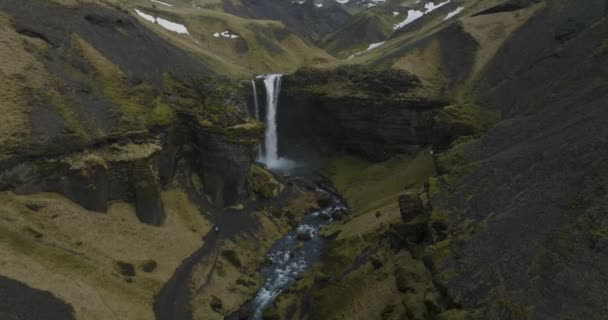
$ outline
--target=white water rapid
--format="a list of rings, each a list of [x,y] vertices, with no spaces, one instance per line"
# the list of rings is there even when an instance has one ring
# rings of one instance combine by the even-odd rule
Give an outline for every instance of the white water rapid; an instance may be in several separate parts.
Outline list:
[[[268,253],[271,264],[263,268],[261,272],[265,282],[248,305],[250,320],[261,320],[264,310],[268,308],[282,292],[288,289],[305,270],[315,263],[319,261],[324,243],[324,238],[319,235],[319,228],[332,221],[333,214],[347,209],[340,198],[334,194],[317,187],[316,191],[330,196],[330,204],[316,212],[310,214],[300,221],[299,225],[285,236],[273,244]],[[305,233],[308,237],[302,237]]]

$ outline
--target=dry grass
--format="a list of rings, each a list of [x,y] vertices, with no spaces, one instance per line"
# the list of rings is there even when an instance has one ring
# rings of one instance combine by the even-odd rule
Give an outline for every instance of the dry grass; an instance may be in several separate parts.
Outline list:
[[[1,274],[21,281],[35,288],[51,291],[62,299],[73,305],[78,319],[153,319],[152,304],[154,296],[181,261],[201,245],[201,236],[209,230],[210,224],[202,218],[197,209],[180,190],[172,190],[163,194],[167,216],[165,224],[160,228],[144,225],[137,220],[132,205],[120,202],[112,204],[107,214],[89,212],[56,194],[40,194],[28,196],[18,196],[8,192],[0,193],[0,253]],[[130,284],[116,270],[115,261],[126,261],[137,266],[149,259],[157,260],[158,268],[149,274],[137,268],[137,275]],[[36,204],[44,207],[38,212],[27,209],[26,204]]]
[[[30,109],[26,101],[25,92],[27,88],[39,89],[45,85],[46,79],[46,73],[43,65],[37,61],[36,57],[29,52],[27,48],[39,44],[34,42],[29,43],[10,27],[10,19],[5,15],[0,13],[0,114],[2,114],[2,124],[0,128],[0,159],[4,156],[5,150],[13,148],[30,135],[30,124],[29,117]]]
[[[468,80],[462,86],[461,91],[465,92],[474,80],[476,80],[483,69],[491,60],[506,40],[508,40],[511,34],[521,27],[527,21],[544,6],[544,1],[524,9],[511,12],[506,12],[489,15],[484,15],[473,17],[462,18],[460,22],[466,32],[472,36],[479,44],[476,54],[474,67]]]

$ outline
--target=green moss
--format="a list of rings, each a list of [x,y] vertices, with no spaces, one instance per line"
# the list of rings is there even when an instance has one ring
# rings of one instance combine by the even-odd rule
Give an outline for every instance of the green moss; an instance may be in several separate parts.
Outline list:
[[[459,137],[464,136],[474,135],[478,133],[486,131],[498,121],[498,115],[488,110],[484,109],[472,104],[457,104],[459,105],[448,106],[442,109],[435,118],[435,130],[444,137],[452,140]]]
[[[318,303],[316,305],[316,315],[315,319],[337,319],[342,318],[340,315],[349,308],[350,304],[355,301],[356,293],[360,290],[364,290],[365,279],[363,279],[361,275],[357,275],[353,276],[349,276],[348,279],[340,284],[336,284],[330,285],[314,292],[313,297]]]
[[[229,127],[224,130],[225,135],[228,140],[235,143],[244,144],[248,144],[252,145],[258,143],[263,135],[265,128],[264,124],[258,121],[252,119],[244,123]]]
[[[532,307],[523,305],[523,304],[505,299],[498,301],[499,308],[501,309],[501,313],[505,318],[515,320],[529,320],[532,313]]]
[[[127,79],[119,68],[113,64],[92,46],[75,34],[72,34],[72,49],[83,58],[94,71],[95,76],[100,82],[105,95],[109,98],[119,113],[123,122],[128,128],[141,127],[141,120],[146,114],[146,108],[141,104],[142,98],[147,90],[143,84],[138,87],[130,88],[127,84]]]
[[[163,86],[163,93],[171,105],[172,105],[179,109],[190,110],[198,107],[200,103],[199,101],[199,97],[193,87],[188,86],[182,82],[178,81],[172,77],[169,73],[165,73],[162,78]]]
[[[263,198],[269,199],[275,197],[279,194],[281,188],[280,183],[276,181],[276,180],[271,173],[256,165],[252,165],[250,172],[247,179],[249,186],[250,190],[257,195]]]
[[[464,136],[458,138],[450,144],[449,149],[443,153],[437,154],[436,158],[436,162],[437,168],[440,173],[451,173],[457,170],[461,167],[466,163],[465,157],[465,153],[468,147],[477,142],[478,140],[471,136]]]
[[[382,95],[383,101],[400,101],[400,99],[407,96],[408,92],[404,88],[413,88],[418,85],[418,81],[416,77],[405,71],[393,69],[373,70],[365,66],[355,65],[343,65],[336,68],[303,68],[297,71],[293,76],[301,85],[291,90],[300,94],[312,94],[317,96],[359,98],[364,99],[373,98],[373,96]]]
[[[425,248],[425,255],[429,256],[433,259],[431,261],[433,265],[434,270],[439,270],[445,260],[453,255],[452,241],[448,239],[449,240],[443,240]]]
[[[161,98],[156,90],[149,85],[144,83],[133,86],[130,85],[128,79],[119,68],[106,58],[93,47],[78,36],[74,34],[72,37],[72,49],[85,60],[94,71],[95,78],[100,82],[103,92],[110,100],[115,107],[118,114],[121,120],[121,127],[131,130],[153,127],[161,127],[168,126],[174,122],[176,118],[175,113],[166,101]]]
[[[162,102],[158,97],[154,102],[154,107],[151,112],[147,114],[146,123],[147,121],[148,126],[155,127],[165,127],[170,125],[176,121],[176,115],[173,109],[170,108],[167,104]]]
[[[69,131],[75,134],[79,137],[86,141],[90,140],[89,136],[81,124],[81,122],[77,116],[74,112],[72,107],[67,105],[66,101],[59,93],[54,90],[50,90],[47,94],[47,98],[50,103],[56,112],[62,117],[65,122],[67,126]]]
[[[223,250],[221,254],[227,261],[235,267],[237,268],[241,268],[242,267],[242,263],[236,251],[232,250]]]
[[[426,149],[413,156],[403,155],[396,156],[384,162],[378,163],[371,162],[349,155],[335,155],[325,161],[322,170],[322,174],[330,179],[338,190],[346,199],[352,209],[353,215],[359,215],[371,211],[376,211],[388,205],[396,205],[396,200],[403,191],[411,189],[417,191],[423,186],[428,177],[434,174],[434,166],[432,157]]]
[[[191,181],[196,191],[197,191],[200,195],[203,191],[204,186],[202,180],[196,173],[192,173],[191,177]]]
[[[463,310],[457,309],[453,309],[451,310],[445,311],[438,315],[438,320],[472,320],[473,318],[469,312]]]

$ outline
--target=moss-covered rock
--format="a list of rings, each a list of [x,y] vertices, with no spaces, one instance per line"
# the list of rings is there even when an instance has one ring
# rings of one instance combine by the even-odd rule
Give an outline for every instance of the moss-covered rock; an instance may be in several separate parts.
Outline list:
[[[434,130],[434,145],[444,149],[453,141],[459,137],[464,136],[471,136],[486,131],[497,122],[498,116],[493,112],[471,104],[459,104],[448,106],[440,110],[434,119],[433,132]]]
[[[241,268],[242,267],[242,263],[240,258],[239,257],[237,252],[233,250],[223,250],[221,254],[223,258],[225,258],[231,264],[235,267],[237,268]]]
[[[259,197],[267,199],[273,198],[279,195],[284,188],[284,186],[276,180],[272,174],[257,165],[252,165],[251,170],[247,179],[249,187],[252,193]]]
[[[419,196],[418,193],[410,192],[406,192],[398,198],[399,207],[402,219],[404,222],[408,222],[417,217],[425,213],[425,211]]]
[[[445,174],[454,172],[463,167],[467,162],[465,157],[467,150],[471,149],[478,141],[477,139],[472,136],[463,136],[458,138],[451,143],[446,151],[440,153],[436,153],[435,156],[437,171],[441,174]]]
[[[472,315],[467,311],[458,309],[452,309],[441,313],[437,316],[439,320],[470,320],[474,319]]]

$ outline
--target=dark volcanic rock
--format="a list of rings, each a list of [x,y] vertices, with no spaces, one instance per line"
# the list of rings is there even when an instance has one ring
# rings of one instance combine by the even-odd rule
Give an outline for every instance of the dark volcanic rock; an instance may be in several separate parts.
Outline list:
[[[394,70],[376,72],[354,67],[345,67],[334,70],[302,70],[292,75],[285,76],[281,93],[281,107],[278,112],[279,152],[293,158],[305,158],[312,155],[330,151],[343,150],[354,152],[372,160],[383,160],[396,153],[411,151],[429,142],[433,110],[444,105],[440,102],[417,96],[414,92],[419,84],[417,78],[405,72]]]
[[[149,273],[155,271],[158,265],[156,261],[154,260],[147,260],[141,263],[141,269],[145,272]]]
[[[246,145],[234,143],[227,141],[225,136],[201,128],[196,130],[196,149],[198,156],[201,175],[204,184],[206,188],[205,192],[210,196],[213,204],[218,208],[234,204],[240,199],[247,196],[247,190],[246,186],[251,164],[253,161],[253,147]]]
[[[133,175],[132,179],[134,188],[136,212],[139,220],[145,223],[158,226],[163,222],[165,217],[163,205],[161,198],[161,190],[157,173],[157,171],[150,162],[140,161],[134,164],[132,175]]]
[[[223,307],[223,304],[221,299],[214,295],[212,295],[210,305],[213,311],[217,312],[221,312]]]
[[[608,172],[606,142],[608,138],[606,105],[608,101],[608,50],[604,47],[608,25],[604,15],[608,4],[604,1],[579,2],[566,0],[543,10],[512,35],[485,69],[478,82],[482,104],[499,112],[503,120],[466,151],[466,164],[455,170],[439,183],[441,191],[431,200],[434,213],[445,216],[448,240],[436,245],[437,255],[450,258],[439,260],[437,281],[454,303],[469,310],[478,309],[484,319],[505,319],[523,317],[530,319],[558,319],[563,318],[602,319],[608,310],[603,294],[608,284],[603,270],[608,270],[608,253],[604,247],[594,248],[589,239],[603,239],[608,221],[605,214],[608,204],[606,188]],[[561,26],[575,24],[574,32],[561,33]],[[449,240],[451,249],[440,252]],[[567,34],[566,38],[556,39],[555,34]]]
[[[136,274],[135,268],[133,264],[119,261],[120,262],[116,262],[116,264],[117,268],[121,275],[128,277],[134,277]]]
[[[505,2],[489,8],[475,14],[472,16],[476,16],[490,14],[520,10],[528,7],[541,1],[539,0],[509,0]]]
[[[424,214],[425,212],[422,202],[419,197],[418,193],[408,192],[398,197],[398,201],[402,220],[405,222],[408,222],[415,218],[420,216]]]
[[[10,320],[15,319],[40,320],[66,320],[75,319],[72,306],[55,297],[52,293],[32,288],[25,284],[0,275],[0,319]]]

